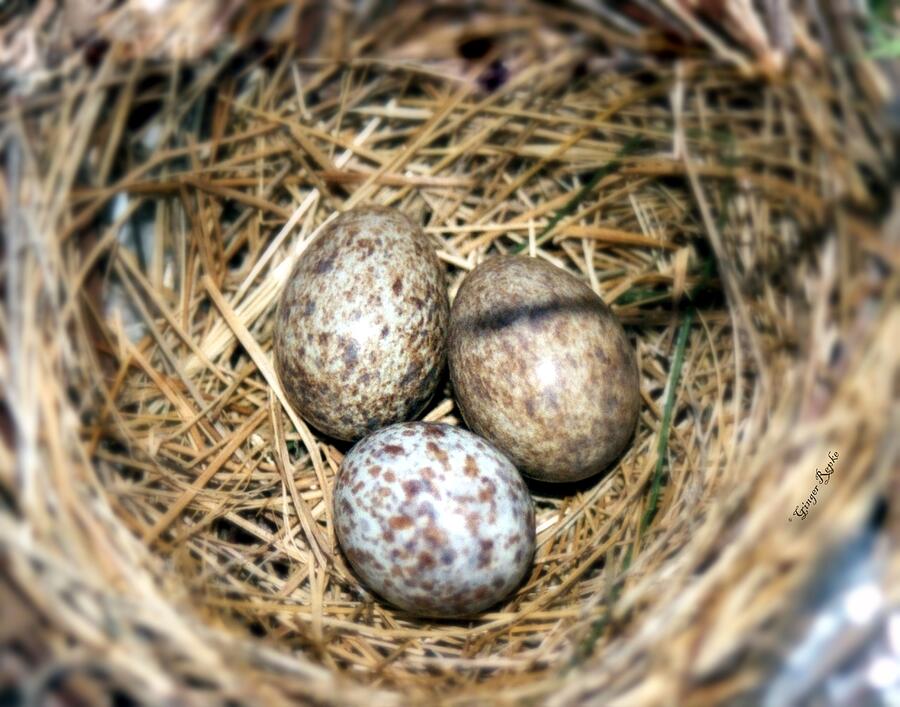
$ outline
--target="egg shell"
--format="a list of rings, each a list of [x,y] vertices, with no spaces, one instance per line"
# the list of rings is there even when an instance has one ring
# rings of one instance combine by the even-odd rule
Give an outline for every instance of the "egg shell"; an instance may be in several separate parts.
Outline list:
[[[616,316],[584,282],[543,260],[521,256],[503,256],[486,260],[469,274],[460,287],[452,308],[448,349],[450,374],[458,406],[468,426],[500,448],[524,475],[551,482],[577,481],[602,471],[620,454],[633,434],[640,407],[639,378],[635,354]]]
[[[433,396],[445,365],[449,307],[443,270],[428,239],[408,217],[392,209],[369,206],[342,213],[318,235],[301,256],[284,289],[277,312],[274,347],[276,369],[288,400],[301,416],[323,432],[340,439],[355,440],[380,427],[416,416]]]
[[[519,584],[532,562],[535,540],[534,506],[525,483],[511,462],[489,443],[466,430],[438,423],[410,422],[387,427],[358,442],[343,460],[333,491],[335,531],[346,558],[365,585],[391,603],[417,616],[451,617],[474,614],[498,602]]]

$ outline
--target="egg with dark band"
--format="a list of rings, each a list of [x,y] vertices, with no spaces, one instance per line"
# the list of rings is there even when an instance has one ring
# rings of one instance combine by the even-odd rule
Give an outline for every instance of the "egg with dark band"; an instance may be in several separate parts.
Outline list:
[[[635,353],[615,315],[583,281],[543,260],[521,256],[504,256],[489,259],[474,269],[462,283],[452,307],[448,351],[450,375],[458,407],[468,426],[502,450],[524,475],[557,483],[581,480],[604,470],[624,450],[633,433],[640,409],[639,377]]]
[[[468,431],[439,423],[411,422],[389,426],[359,441],[342,461],[333,492],[335,530],[339,543],[352,568],[367,587],[394,605],[419,616],[454,617],[475,614],[505,598],[520,582],[531,565],[535,544],[535,525],[533,504],[526,485],[512,463],[492,445]]]
[[[304,251],[288,280],[279,302],[274,335],[275,367],[288,400],[298,413],[319,430],[339,439],[353,440],[391,423],[411,419],[422,410],[434,393],[446,361],[446,338],[449,308],[443,270],[427,237],[406,215],[384,207],[366,207],[344,212],[325,228]]]

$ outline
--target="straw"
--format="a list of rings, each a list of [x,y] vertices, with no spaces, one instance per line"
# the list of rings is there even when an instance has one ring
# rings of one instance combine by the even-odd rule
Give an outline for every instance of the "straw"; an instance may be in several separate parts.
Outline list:
[[[24,3],[0,32],[4,167],[0,188],[5,234],[0,311],[0,560],[0,603],[11,608],[0,658],[15,698],[87,703],[130,698],[152,702],[368,705],[529,703],[636,705],[757,701],[759,686],[811,616],[804,598],[844,538],[858,532],[896,483],[895,405],[898,251],[889,113],[894,73],[867,53],[865,20],[783,3],[630,3],[524,3],[514,16],[490,1],[471,17],[452,8],[407,4],[224,3],[162,2],[151,26],[135,0],[89,11]],[[321,435],[288,405],[271,360],[276,304],[297,259],[340,211],[366,203],[388,204],[421,223],[445,269],[450,297],[478,262],[516,251],[544,259],[588,282],[621,319],[639,360],[642,407],[633,440],[609,471],[575,486],[534,485],[538,551],[523,584],[489,611],[463,620],[430,621],[400,612],[371,594],[348,568],[332,529],[331,489],[348,446]],[[840,452],[838,472],[806,519],[792,517],[831,449]],[[463,424],[448,386],[421,412],[424,419]]]

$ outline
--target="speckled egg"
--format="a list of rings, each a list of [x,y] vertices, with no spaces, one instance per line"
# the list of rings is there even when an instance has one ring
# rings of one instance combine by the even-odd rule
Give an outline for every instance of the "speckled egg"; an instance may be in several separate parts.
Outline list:
[[[300,415],[323,432],[340,439],[355,440],[382,426],[414,417],[423,408],[436,390],[446,359],[446,337],[449,309],[443,270],[427,237],[406,215],[384,207],[364,207],[343,213],[321,232],[301,256],[286,285],[279,303],[274,336],[275,365],[287,398]]]
[[[343,552],[364,584],[389,602],[409,612],[423,616],[450,617],[474,614],[500,601],[521,581],[532,561],[535,539],[534,507],[526,485],[512,463],[492,445],[468,431],[439,423],[411,422],[387,427],[359,441],[343,460],[333,492],[335,530]]]
[[[487,260],[468,275],[460,287],[452,308],[448,350],[450,375],[459,409],[469,427],[501,448],[523,474],[546,481],[561,482],[582,480],[604,469],[620,454],[633,434],[640,407],[639,379],[635,353],[621,326],[604,302],[583,281],[542,260],[520,256],[503,256]]]

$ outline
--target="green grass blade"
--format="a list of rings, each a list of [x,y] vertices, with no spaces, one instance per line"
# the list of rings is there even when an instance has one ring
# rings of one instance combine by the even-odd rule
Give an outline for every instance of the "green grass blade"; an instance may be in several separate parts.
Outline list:
[[[640,529],[640,536],[646,531],[656,514],[662,487],[666,455],[671,424],[680,375],[683,367],[685,350],[693,316],[693,310],[689,309],[685,314],[678,333],[672,369],[670,374],[666,399],[663,412],[658,449],[658,458],[656,464],[646,511],[642,519]]]

